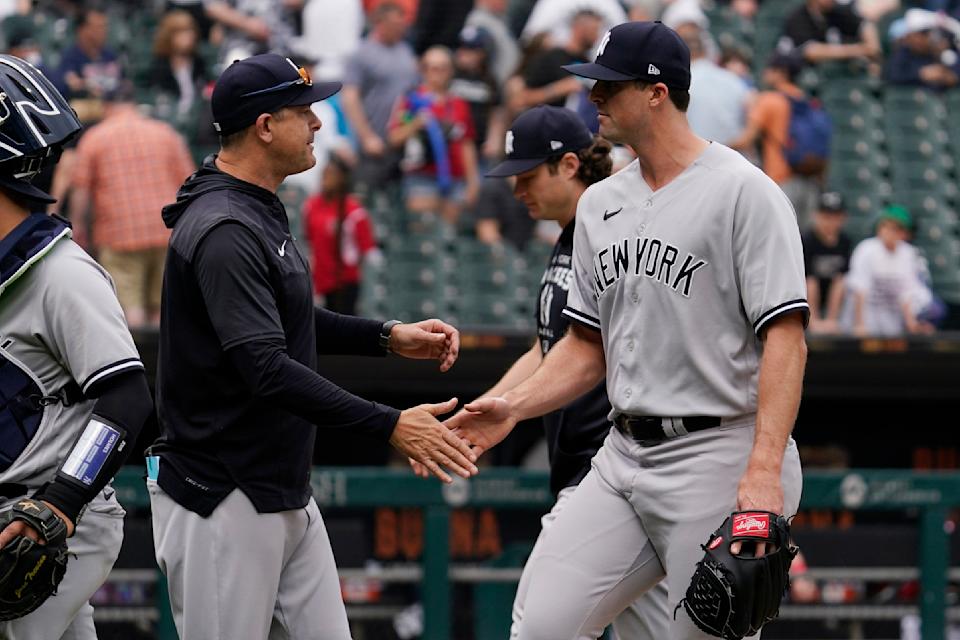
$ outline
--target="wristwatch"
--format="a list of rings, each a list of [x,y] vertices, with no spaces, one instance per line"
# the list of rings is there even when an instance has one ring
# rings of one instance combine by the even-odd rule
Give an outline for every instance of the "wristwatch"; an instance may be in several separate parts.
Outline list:
[[[379,346],[386,352],[390,352],[390,337],[393,327],[394,327],[402,322],[398,320],[390,320],[383,323],[380,330],[379,339]]]

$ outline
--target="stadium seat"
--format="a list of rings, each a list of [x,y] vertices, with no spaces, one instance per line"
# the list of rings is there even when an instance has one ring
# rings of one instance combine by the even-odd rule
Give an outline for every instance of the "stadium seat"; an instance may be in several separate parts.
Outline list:
[[[890,113],[899,114],[923,115],[936,119],[944,119],[946,115],[946,108],[944,102],[940,96],[926,89],[918,87],[898,87],[894,86],[884,89],[883,100],[885,109]]]
[[[851,191],[867,191],[874,190],[881,191],[885,189],[886,177],[884,173],[870,163],[857,160],[849,160],[835,159],[830,162],[828,170],[828,183],[832,188],[841,192]]]
[[[892,169],[892,182],[895,194],[901,191],[909,192],[918,191],[924,191],[940,196],[950,201],[954,200],[957,194],[957,187],[952,177],[934,162],[899,161],[894,163]]]

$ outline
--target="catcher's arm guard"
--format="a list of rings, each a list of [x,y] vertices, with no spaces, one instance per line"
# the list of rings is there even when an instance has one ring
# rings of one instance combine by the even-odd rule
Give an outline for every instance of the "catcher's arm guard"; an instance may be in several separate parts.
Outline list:
[[[789,586],[789,568],[799,549],[791,540],[788,521],[781,515],[764,511],[732,513],[702,547],[706,554],[698,563],[684,598],[680,603],[698,628],[709,634],[729,640],[737,640],[756,633],[766,623],[777,617],[781,600]],[[750,548],[745,555],[732,555],[729,545],[738,541],[766,542],[766,554],[755,558]]]
[[[10,502],[0,508],[0,532],[16,520],[25,522],[43,537],[45,544],[39,544],[22,535],[18,536],[0,550],[0,621],[12,620],[28,614],[41,606],[50,595],[54,594],[66,571],[67,559],[67,526],[52,510],[40,501],[25,497]]]

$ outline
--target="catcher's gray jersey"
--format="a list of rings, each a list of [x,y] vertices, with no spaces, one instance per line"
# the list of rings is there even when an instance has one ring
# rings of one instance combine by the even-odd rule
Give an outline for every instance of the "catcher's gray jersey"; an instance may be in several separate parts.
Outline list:
[[[573,253],[574,281],[564,313],[574,320],[601,331],[606,359],[608,393],[613,408],[611,418],[620,413],[665,416],[738,416],[755,412],[761,343],[758,336],[765,324],[785,311],[808,310],[800,234],[791,204],[775,183],[736,152],[718,143],[712,143],[690,167],[655,193],[642,178],[637,160],[604,181],[589,187],[579,201]]]
[[[0,297],[0,357],[32,379],[44,396],[53,396],[74,380],[84,392],[97,382],[122,372],[143,367],[106,271],[69,238],[69,231],[65,231],[37,254],[37,259],[14,280],[4,284]],[[90,419],[95,401],[83,400],[65,407],[58,401],[44,405],[38,430],[8,468],[0,473],[0,483],[19,483],[33,489],[52,479]]]

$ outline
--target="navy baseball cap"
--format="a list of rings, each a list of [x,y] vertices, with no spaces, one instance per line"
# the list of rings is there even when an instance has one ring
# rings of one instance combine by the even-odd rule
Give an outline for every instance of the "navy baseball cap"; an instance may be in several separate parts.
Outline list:
[[[690,53],[687,46],[676,32],[658,21],[653,22],[640,21],[620,24],[608,31],[601,40],[595,62],[565,65],[561,67],[572,74],[597,80],[612,81],[642,80],[651,84],[662,83],[673,89],[688,90],[690,86]]]
[[[342,87],[340,82],[313,82],[308,71],[288,58],[275,54],[260,54],[234,62],[222,72],[214,87],[211,103],[215,129],[222,135],[229,135],[250,126],[263,113],[271,113],[285,107],[306,105],[323,100],[337,93]]]
[[[535,168],[550,158],[569,152],[575,152],[590,146],[593,140],[591,132],[576,113],[565,108],[544,105],[532,108],[516,118],[507,132],[505,145],[506,159],[485,174],[489,177],[504,177],[517,175]]]

